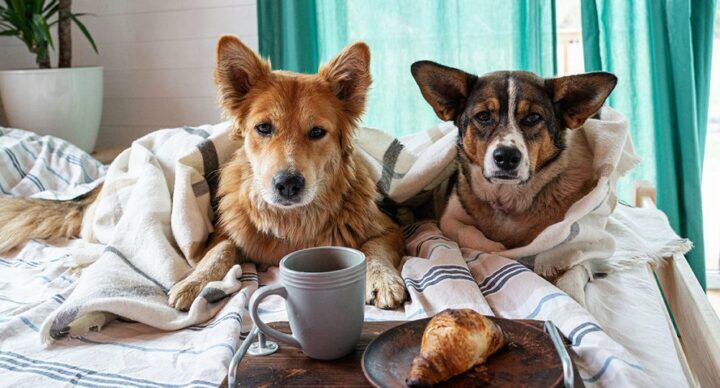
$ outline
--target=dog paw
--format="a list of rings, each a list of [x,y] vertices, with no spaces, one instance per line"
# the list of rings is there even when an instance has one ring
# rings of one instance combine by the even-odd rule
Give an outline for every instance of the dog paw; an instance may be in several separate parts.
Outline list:
[[[555,284],[556,287],[563,291],[582,306],[586,307],[585,288],[589,279],[587,272],[582,266],[577,266],[571,268],[558,278]]]
[[[478,251],[487,253],[491,253],[502,252],[508,249],[501,243],[497,242],[487,239],[482,240],[475,240],[468,243],[465,247]]]
[[[489,239],[481,232],[473,226],[469,225],[462,227],[458,234],[458,242],[461,247],[488,253],[501,252],[507,250],[503,244]]]
[[[103,326],[116,318],[116,315],[103,312],[91,312],[78,318],[69,324],[68,328],[70,336],[81,336],[86,334],[91,331],[99,331]]]
[[[404,283],[402,278],[397,270],[388,264],[382,263],[374,263],[371,261],[368,266],[366,290],[366,304],[370,304],[382,309],[395,309],[401,306],[405,300],[406,294]]]
[[[188,277],[176,283],[170,290],[168,296],[168,304],[175,309],[182,311],[187,311],[201,291],[205,284],[201,281]]]

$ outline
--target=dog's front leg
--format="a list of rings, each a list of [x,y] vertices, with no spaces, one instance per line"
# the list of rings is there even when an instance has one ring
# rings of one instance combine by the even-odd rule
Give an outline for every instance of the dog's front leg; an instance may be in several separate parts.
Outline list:
[[[189,275],[184,279],[176,283],[170,290],[168,298],[169,305],[179,310],[187,311],[195,299],[208,282],[222,280],[229,270],[236,262],[236,248],[233,242],[223,237],[219,236],[214,238],[204,256]]]
[[[395,229],[383,235],[372,238],[360,247],[367,257],[366,303],[384,309],[394,309],[402,305],[406,295],[404,283],[397,268],[400,263],[404,249],[400,231]]]
[[[502,244],[489,239],[478,229],[474,225],[469,225],[451,215],[447,214],[441,218],[440,225],[441,229],[445,236],[458,243],[461,248],[467,248],[489,253],[492,252],[501,252],[506,250],[506,247]]]

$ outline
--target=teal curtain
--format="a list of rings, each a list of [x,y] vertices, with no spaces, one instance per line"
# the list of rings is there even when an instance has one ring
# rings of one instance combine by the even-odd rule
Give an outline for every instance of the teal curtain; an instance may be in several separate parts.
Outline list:
[[[688,257],[691,266],[702,286],[705,287],[705,267],[701,191],[702,166],[707,120],[715,0],[582,0],[581,6],[585,68],[589,71],[603,70],[615,73],[620,81],[608,103],[628,117],[635,146],[643,161],[627,179],[633,180],[644,179],[655,183],[658,196],[658,206],[667,214],[671,224],[679,234],[692,240],[695,247]]]
[[[315,71],[320,63],[326,62],[347,44],[360,40],[369,44],[372,52],[371,69],[373,80],[367,111],[362,125],[378,128],[399,136],[424,130],[440,122],[423,99],[410,73],[410,65],[417,60],[431,60],[479,74],[497,70],[517,69],[533,71],[545,76],[555,75],[556,69],[554,0],[481,1],[477,0],[327,0],[299,1],[259,0],[258,5],[261,53],[272,59],[273,67],[291,70]],[[301,53],[304,57],[294,64],[291,57]]]
[[[277,0],[258,0],[257,5],[259,41],[260,52],[263,57],[270,58],[273,68],[305,73],[316,73],[319,60],[319,50],[318,33],[316,18],[316,0],[293,0],[289,1]]]

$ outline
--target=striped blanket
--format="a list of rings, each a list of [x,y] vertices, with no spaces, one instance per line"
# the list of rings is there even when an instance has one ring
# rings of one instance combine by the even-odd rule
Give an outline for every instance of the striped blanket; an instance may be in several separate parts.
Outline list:
[[[246,308],[249,296],[260,285],[277,282],[277,267],[259,273],[252,263],[234,267],[223,281],[209,284],[186,314],[167,307],[166,290],[191,269],[185,259],[211,232],[218,168],[238,145],[228,140],[228,127],[226,123],[213,126],[160,130],[138,140],[114,161],[105,175],[105,187],[92,216],[92,235],[59,248],[32,241],[12,256],[0,259],[0,382],[16,385],[58,384],[96,386],[214,386],[222,380],[231,356],[250,324]],[[587,286],[589,313],[529,269],[507,258],[461,249],[442,235],[434,223],[414,223],[406,227],[407,253],[402,272],[411,297],[403,310],[385,311],[367,306],[366,320],[401,320],[422,318],[448,307],[470,307],[484,313],[511,318],[552,319],[575,347],[581,374],[586,384],[685,386],[661,305],[655,297],[648,272],[612,274]],[[451,127],[445,124],[400,141],[368,128],[359,131],[358,148],[377,177],[379,189],[395,202],[407,202],[420,193],[432,192],[452,171],[454,140]],[[284,302],[278,297],[269,297],[261,307],[261,314],[266,321],[286,320]],[[88,317],[99,326],[108,312],[119,318],[97,332],[71,332],[69,328]],[[78,177],[58,186],[58,192],[86,191],[92,186]],[[18,166],[26,172],[35,167],[35,160],[29,158]],[[36,187],[13,195],[29,195],[41,191]],[[662,224],[662,216],[641,219]],[[631,325],[636,335],[628,336],[625,325]],[[61,165],[49,164],[51,169],[62,173]],[[606,310],[611,301],[623,301]],[[92,160],[85,155],[73,160]],[[612,287],[624,283],[622,290]]]
[[[102,165],[76,146],[57,138],[50,136],[39,136],[31,132],[17,129],[0,127],[0,195],[53,199],[69,199],[85,193],[97,185],[105,174],[107,167]]]

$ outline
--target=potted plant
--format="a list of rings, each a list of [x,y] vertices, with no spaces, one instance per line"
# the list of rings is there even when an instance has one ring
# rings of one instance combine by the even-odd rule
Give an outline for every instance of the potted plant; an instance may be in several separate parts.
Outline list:
[[[71,27],[73,22],[89,41],[97,54],[97,48],[88,30],[78,18],[85,15],[71,12],[72,0],[6,0],[0,4],[0,35],[18,37],[35,56],[38,69],[0,70],[0,99],[10,126],[62,138],[89,152],[93,150],[99,129],[102,110],[103,88],[103,67],[71,67],[72,57]],[[55,50],[52,28],[57,25],[58,42],[58,68],[51,68],[50,50]]]

